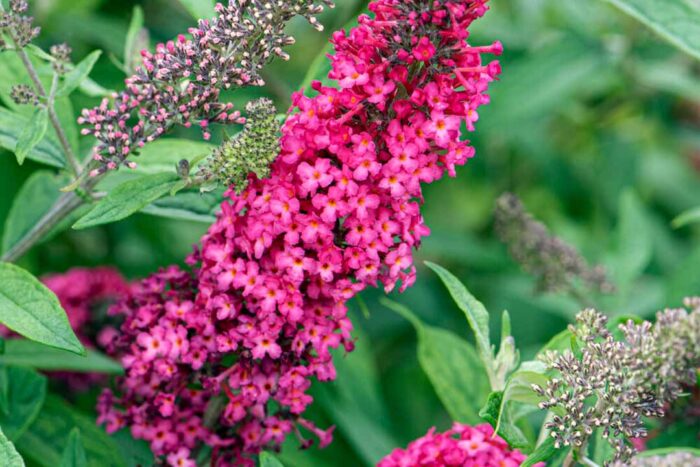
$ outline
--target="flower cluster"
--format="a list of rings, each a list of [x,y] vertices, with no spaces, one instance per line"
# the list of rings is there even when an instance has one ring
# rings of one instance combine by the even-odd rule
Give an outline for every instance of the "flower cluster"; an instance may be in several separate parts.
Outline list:
[[[497,200],[495,212],[495,230],[500,239],[508,246],[510,254],[525,270],[537,278],[539,290],[550,292],[571,292],[575,290],[574,280],[579,279],[587,286],[604,293],[611,293],[615,288],[607,279],[605,269],[601,266],[590,267],[576,249],[559,238],[551,235],[545,225],[535,220],[525,209],[521,201],[513,194],[505,193]]]
[[[190,29],[191,40],[180,34],[176,40],[157,45],[155,53],[143,51],[143,63],[136,73],[126,80],[126,89],[113,97],[113,102],[105,98],[97,108],[83,111],[79,123],[86,125],[81,134],[94,136],[98,141],[92,157],[101,164],[90,173],[94,176],[119,167],[123,163],[130,167],[136,167],[133,161],[125,162],[128,156],[159,137],[175,125],[189,126],[195,122],[201,127],[205,140],[210,138],[209,123],[245,123],[240,113],[233,110],[233,104],[220,101],[220,91],[238,87],[265,84],[259,73],[263,66],[276,56],[286,59],[288,55],[281,49],[295,40],[284,33],[284,25],[296,16],[304,16],[317,28],[322,29],[315,16],[324,9],[314,0],[277,0],[269,2],[254,0],[229,0],[227,7],[220,3],[216,5],[217,16],[211,20],[200,20],[199,27]]]
[[[416,277],[411,252],[429,232],[420,215],[421,184],[435,181],[474,155],[467,141],[460,141],[461,127],[473,128],[477,107],[488,102],[487,87],[500,71],[497,62],[482,64],[482,53],[501,53],[501,44],[474,48],[467,43],[467,26],[486,11],[485,0],[446,0],[441,2],[378,0],[369,4],[375,18],[361,15],[358,27],[333,34],[334,53],[329,78],[337,82],[337,89],[314,82],[315,98],[294,93],[293,106],[281,131],[280,152],[265,180],[250,175],[245,191],[228,190],[220,215],[188,262],[193,268],[192,290],[183,296],[177,287],[163,288],[157,275],[143,287],[164,298],[130,299],[120,309],[127,317],[116,352],[129,369],[120,398],[106,392],[100,409],[113,430],[127,423],[137,437],[148,439],[158,455],[165,455],[171,463],[188,462],[197,440],[213,446],[213,465],[251,464],[249,456],[263,449],[274,449],[292,432],[307,446],[300,427],[317,434],[322,445],[330,441],[330,430],[322,431],[301,416],[312,400],[307,393],[312,377],[324,381],[336,377],[330,350],[342,346],[348,351],[353,348],[345,302],[365,287],[383,285],[386,291],[410,286]],[[194,428],[195,438],[178,431],[182,419]],[[201,387],[193,401],[183,391]]]
[[[0,4],[0,52],[8,45],[3,41],[2,34],[8,34],[16,47],[22,48],[29,44],[32,40],[38,36],[41,29],[33,24],[33,18],[23,14],[28,10],[28,3],[24,0],[9,0],[9,11],[5,11]]]
[[[539,404],[542,409],[558,408],[562,413],[546,424],[555,440],[555,447],[570,446],[578,448],[584,445],[595,429],[602,429],[602,435],[615,449],[615,461],[627,461],[635,452],[629,439],[647,436],[642,417],[662,417],[667,404],[680,396],[682,385],[695,382],[695,371],[700,365],[700,298],[686,299],[686,306],[691,309],[667,309],[658,313],[654,324],[647,321],[637,324],[631,321],[619,326],[625,341],[616,341],[607,327],[607,317],[591,309],[579,313],[577,326],[570,327],[580,346],[580,358],[570,351],[562,353],[550,352],[545,357],[552,369],[561,375],[550,380],[545,389],[533,384],[533,389],[546,399]]]
[[[226,141],[203,163],[198,175],[204,182],[217,182],[227,186],[233,186],[238,194],[247,187],[249,174],[253,174],[260,179],[267,177],[270,172],[270,165],[278,155],[279,147],[279,126],[276,120],[276,109],[270,99],[262,98],[246,104],[247,119],[244,129],[239,133]]]
[[[461,424],[456,422],[451,429],[442,433],[436,433],[434,428],[430,429],[426,435],[410,443],[406,449],[396,449],[378,463],[378,467],[446,467],[450,466],[461,467],[518,467],[527,457],[517,450],[510,450],[507,443],[501,438],[494,434],[493,428],[488,424],[483,424],[473,427]]]
[[[42,281],[51,291],[55,293],[66,313],[71,326],[79,340],[88,348],[104,348],[118,330],[107,323],[107,307],[128,294],[129,286],[119,272],[109,267],[99,267],[97,268],[74,268],[62,274],[53,274],[42,277]],[[64,382],[73,390],[83,390],[88,388],[96,382],[104,380],[99,374],[79,374],[68,372],[57,372],[52,375]],[[0,335],[7,337],[11,335],[8,329],[0,326]]]

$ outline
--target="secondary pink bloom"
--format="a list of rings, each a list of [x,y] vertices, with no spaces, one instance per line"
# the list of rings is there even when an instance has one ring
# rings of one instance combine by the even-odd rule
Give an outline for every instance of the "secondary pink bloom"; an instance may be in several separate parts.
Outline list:
[[[378,463],[378,467],[518,467],[527,457],[518,450],[511,450],[503,439],[498,436],[494,436],[494,429],[488,424],[483,424],[473,427],[455,422],[452,428],[442,433],[436,433],[435,428],[431,428],[426,435],[410,443],[406,449],[396,449]],[[544,463],[538,463],[537,466],[544,467]]]
[[[329,78],[336,88],[313,82],[314,97],[295,92],[289,114],[282,129],[280,154],[271,167],[270,177],[261,180],[251,175],[247,188],[241,193],[228,190],[219,216],[188,260],[189,271],[171,267],[143,281],[138,290],[111,311],[125,316],[122,334],[111,350],[123,360],[128,372],[119,386],[119,397],[105,391],[100,402],[101,419],[111,431],[127,424],[135,436],[149,441],[157,456],[179,455],[183,446],[193,452],[203,445],[213,446],[213,466],[253,465],[252,456],[265,449],[274,449],[291,432],[304,448],[312,443],[304,435],[311,432],[322,446],[330,442],[332,429],[322,431],[302,416],[312,399],[307,393],[313,378],[324,382],[336,377],[330,349],[354,349],[345,302],[368,286],[403,290],[416,280],[412,254],[429,231],[421,216],[422,184],[432,182],[467,161],[472,154],[467,142],[459,142],[468,112],[489,101],[485,92],[498,68],[480,65],[483,49],[466,43],[466,28],[485,11],[485,0],[448,0],[423,5],[418,16],[414,3],[395,0],[375,0],[369,7],[375,18],[362,14],[355,29],[333,33],[334,52]],[[155,402],[156,394],[174,395],[174,406],[160,400]],[[186,329],[186,341],[172,350],[182,328]],[[421,52],[420,67],[413,51]],[[173,313],[191,303],[183,314]],[[435,41],[416,40],[420,35]]]

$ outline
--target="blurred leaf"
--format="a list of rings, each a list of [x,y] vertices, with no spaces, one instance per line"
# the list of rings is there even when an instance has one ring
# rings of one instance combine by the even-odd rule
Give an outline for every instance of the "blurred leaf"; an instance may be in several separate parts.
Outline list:
[[[0,425],[11,442],[16,442],[24,433],[39,413],[45,398],[47,384],[46,377],[30,369],[18,367],[8,367],[7,372],[9,381],[8,394],[8,414],[0,414]]]
[[[384,298],[380,302],[385,306],[397,312],[411,322],[415,328],[418,336],[418,358],[422,368],[429,378],[437,394],[454,421],[471,424],[479,423],[480,418],[478,414],[489,394],[490,390],[483,365],[472,345],[451,332],[424,325],[408,308]]]
[[[174,171],[170,173],[162,173],[150,176],[145,176],[125,182],[114,189],[103,199],[97,203],[95,207],[73,225],[73,229],[83,229],[121,220],[137,212],[152,202],[169,193],[181,180]]]
[[[61,464],[62,455],[69,443],[69,435],[72,429],[78,428],[82,434],[82,441],[87,460],[87,467],[126,467],[131,465],[125,457],[126,452],[120,448],[119,444],[107,435],[102,428],[97,426],[95,420],[88,417],[74,410],[65,402],[57,396],[49,395],[46,399],[43,408],[38,416],[20,439],[16,441],[16,446],[20,453],[33,465],[44,467],[55,467]]]
[[[52,292],[30,273],[10,263],[0,263],[0,322],[19,334],[30,339],[49,346],[67,350],[79,354],[84,354],[85,350],[75,335],[70,325],[65,312],[62,308],[56,295]]]
[[[155,463],[153,454],[150,449],[149,443],[141,439],[137,440],[132,437],[129,428],[125,428],[115,433],[110,434],[110,439],[116,443],[126,462],[126,467],[151,467]]]
[[[12,443],[6,437],[0,427],[0,465],[7,467],[23,467],[25,466],[24,462]]]
[[[87,350],[85,357],[61,350],[48,347],[31,341],[20,339],[7,339],[5,343],[5,353],[0,356],[0,364],[30,367],[38,370],[53,371],[95,372],[100,373],[120,374],[124,371],[119,363],[94,350]]]
[[[436,264],[426,261],[425,264],[437,274],[449,291],[451,296],[459,308],[463,311],[468,322],[475,335],[477,345],[482,362],[489,375],[495,372],[493,351],[490,340],[489,331],[489,314],[482,303],[477,300],[457,278],[444,268]]]
[[[341,355],[342,350],[334,352],[337,376],[335,382],[318,388],[317,397],[332,420],[354,448],[356,453],[369,465],[374,465],[398,444],[388,432],[389,416],[382,396],[379,375],[371,349],[371,343],[367,336],[363,335],[360,327],[356,327],[353,334],[357,341],[357,346],[351,354]]]
[[[605,0],[651,29],[665,40],[694,57],[700,60],[700,5],[692,0],[665,0],[661,6],[657,0]]]
[[[25,159],[32,150],[36,147],[46,134],[48,127],[48,113],[46,108],[41,107],[36,110],[20,134],[14,150],[18,162],[21,166]]]
[[[69,436],[67,445],[63,452],[61,460],[60,467],[87,467],[87,463],[86,454],[82,442],[80,434],[80,430],[76,427],[71,430]]]
[[[272,454],[265,451],[260,453],[260,467],[284,467],[282,463]]]
[[[606,438],[603,436],[604,430],[598,427],[595,431],[592,437],[593,453],[591,457],[594,462],[601,466],[608,462],[612,461],[615,454],[615,451]],[[590,446],[589,451],[590,453]]]
[[[182,5],[190,14],[195,20],[202,19],[210,19],[215,15],[214,6],[214,0],[178,0]]]
[[[36,171],[27,180],[13,199],[12,206],[6,219],[2,239],[2,251],[7,252],[31,230],[41,218],[54,204],[61,194],[60,189],[68,183],[66,178],[47,171]]]
[[[536,405],[542,400],[533,390],[531,385],[536,384],[543,387],[547,384],[548,379],[545,374],[547,369],[545,364],[539,361],[529,361],[523,363],[518,370],[511,375],[507,382],[506,387],[503,393],[503,402],[515,401],[531,405]]]
[[[14,151],[23,132],[29,123],[29,119],[21,115],[0,107],[0,147],[4,148],[10,151]],[[26,155],[29,159],[55,167],[61,168],[65,165],[62,151],[57,141],[50,137],[46,137],[30,149]]]
[[[575,339],[571,331],[566,329],[552,337],[537,353],[537,359],[544,354],[544,352],[551,350],[554,351],[563,352],[566,350],[571,350],[572,346],[572,339]]]
[[[633,282],[639,277],[651,260],[653,243],[650,233],[650,227],[646,218],[645,208],[633,190],[626,190],[621,194],[619,206],[619,221],[617,229],[617,240],[618,250],[615,265],[615,283],[619,290],[620,299],[624,300],[629,292]]]
[[[127,74],[135,72],[134,59],[140,51],[139,48],[142,45],[139,41],[139,36],[142,32],[144,27],[144,15],[143,10],[140,6],[136,5],[133,9],[131,20],[125,41],[125,45],[123,59]]]
[[[175,166],[183,159],[191,161],[201,156],[210,154],[217,146],[206,142],[183,139],[166,138],[157,140],[145,146],[141,149],[137,160],[138,164],[135,173],[154,174],[170,171],[174,171]],[[198,164],[194,164],[190,169],[196,168]]]
[[[9,380],[8,369],[4,366],[0,366],[0,414],[5,414],[6,416],[9,412],[9,404],[8,400],[9,388]],[[3,352],[0,352],[0,357],[4,352],[4,339],[3,342]]]
[[[694,456],[700,457],[700,449],[689,447],[663,447],[665,448],[651,449],[639,452],[634,456],[637,457],[643,458],[647,457],[664,456],[670,454],[680,452],[686,452],[691,454]]]
[[[95,50],[86,57],[64,76],[63,82],[57,91],[56,96],[68,96],[88,77],[94,66],[103,52],[99,50]]]
[[[695,223],[700,222],[700,207],[696,207],[681,214],[675,218],[672,222],[672,226],[675,228],[679,228]]]
[[[667,92],[685,98],[696,101],[700,101],[700,83],[684,63],[680,63],[674,60],[663,60],[665,61],[645,62],[640,62],[634,66],[634,77],[644,85],[660,91]]]

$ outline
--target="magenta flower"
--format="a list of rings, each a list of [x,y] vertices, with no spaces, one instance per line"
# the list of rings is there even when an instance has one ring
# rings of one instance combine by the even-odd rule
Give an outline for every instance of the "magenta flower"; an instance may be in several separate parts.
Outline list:
[[[468,25],[485,12],[484,0],[448,0],[427,6],[394,0],[377,0],[369,5],[375,17],[361,15],[357,28],[334,33],[331,79],[337,81],[338,89],[314,82],[315,98],[294,93],[292,110],[282,130],[280,154],[272,166],[269,178],[260,180],[251,174],[248,185],[239,195],[232,186],[217,221],[202,239],[201,248],[188,259],[193,274],[172,268],[147,279],[136,294],[114,309],[127,317],[114,350],[128,369],[118,398],[107,391],[100,402],[101,418],[111,431],[128,424],[135,436],[149,441],[156,455],[180,460],[183,446],[192,452],[204,444],[212,446],[212,465],[254,465],[251,456],[265,449],[276,449],[289,432],[297,436],[304,447],[312,443],[302,435],[302,429],[316,436],[322,446],[330,442],[332,430],[322,430],[301,416],[313,399],[307,394],[312,378],[324,381],[336,378],[330,350],[343,346],[347,352],[354,348],[345,302],[369,285],[405,289],[416,280],[412,252],[429,231],[420,214],[421,184],[437,180],[474,155],[467,141],[460,141],[461,125],[489,98],[484,92],[499,70],[495,65],[481,66],[481,53],[500,51],[500,45],[472,49],[466,41]],[[182,327],[189,351],[175,353],[167,336]],[[417,62],[413,52],[417,47],[435,51]],[[173,395],[157,402],[156,395]]]
[[[526,456],[517,450],[510,450],[506,442],[500,437],[495,435],[492,427],[488,424],[482,424],[473,427],[456,422],[451,429],[441,433],[436,433],[435,428],[431,428],[426,435],[410,443],[406,449],[396,449],[378,463],[378,467],[516,467],[521,465]],[[544,463],[540,463],[536,466],[544,467]]]

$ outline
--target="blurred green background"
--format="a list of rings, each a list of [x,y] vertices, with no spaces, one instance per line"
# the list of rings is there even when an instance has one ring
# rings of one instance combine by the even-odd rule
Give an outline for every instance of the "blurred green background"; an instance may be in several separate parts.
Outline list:
[[[426,322],[452,331],[471,340],[465,321],[435,276],[421,264],[426,258],[454,271],[495,316],[506,308],[512,316],[514,337],[526,358],[564,327],[581,306],[566,296],[534,294],[534,280],[521,271],[492,233],[492,213],[496,197],[506,190],[518,194],[530,211],[558,235],[577,247],[590,262],[605,264],[619,291],[610,297],[591,296],[589,300],[609,314],[635,313],[649,318],[657,308],[679,305],[682,297],[700,292],[700,229],[695,225],[674,230],[669,223],[681,212],[700,204],[700,67],[698,62],[669,46],[639,24],[600,0],[491,0],[491,11],[473,26],[471,42],[478,45],[500,40],[504,45],[501,80],[491,86],[492,103],[483,109],[472,139],[478,156],[458,171],[458,178],[442,180],[425,189],[424,215],[433,232],[415,257],[420,269],[416,286],[394,299],[406,304]],[[357,352],[339,358],[339,381],[313,389],[317,400],[310,418],[338,426],[335,445],[321,453],[301,454],[291,447],[282,457],[290,465],[332,465],[330,459],[344,459],[343,465],[363,465],[425,433],[431,425],[444,429],[451,423],[417,362],[415,332],[405,320],[378,304],[379,290],[361,295],[370,317],[363,315],[359,301],[350,303],[359,335]],[[114,265],[130,278],[140,278],[167,264],[182,261],[208,225],[139,215],[105,227],[63,234],[33,249],[20,263],[36,274],[66,270],[73,266]],[[105,51],[90,77],[107,88],[119,89],[125,77],[109,56],[120,57],[134,4],[143,7],[151,45],[174,37],[194,23],[187,11],[177,1],[38,0],[31,5],[43,32],[38,42],[42,47],[65,40],[73,49],[75,62],[97,47]],[[364,7],[364,2],[345,0],[321,17],[326,31],[317,34],[303,19],[293,23],[289,30],[297,39],[288,62],[277,61],[266,70],[267,88],[237,91],[230,98],[240,106],[254,96],[269,95],[283,112],[330,33],[341,27]],[[5,219],[14,195],[37,165],[29,161],[19,168],[11,153],[0,152],[0,219]],[[93,106],[97,100],[75,93],[72,107]],[[198,138],[197,133],[178,130],[175,136]],[[497,337],[498,320],[494,315],[493,331]],[[622,266],[634,259],[634,270]]]

